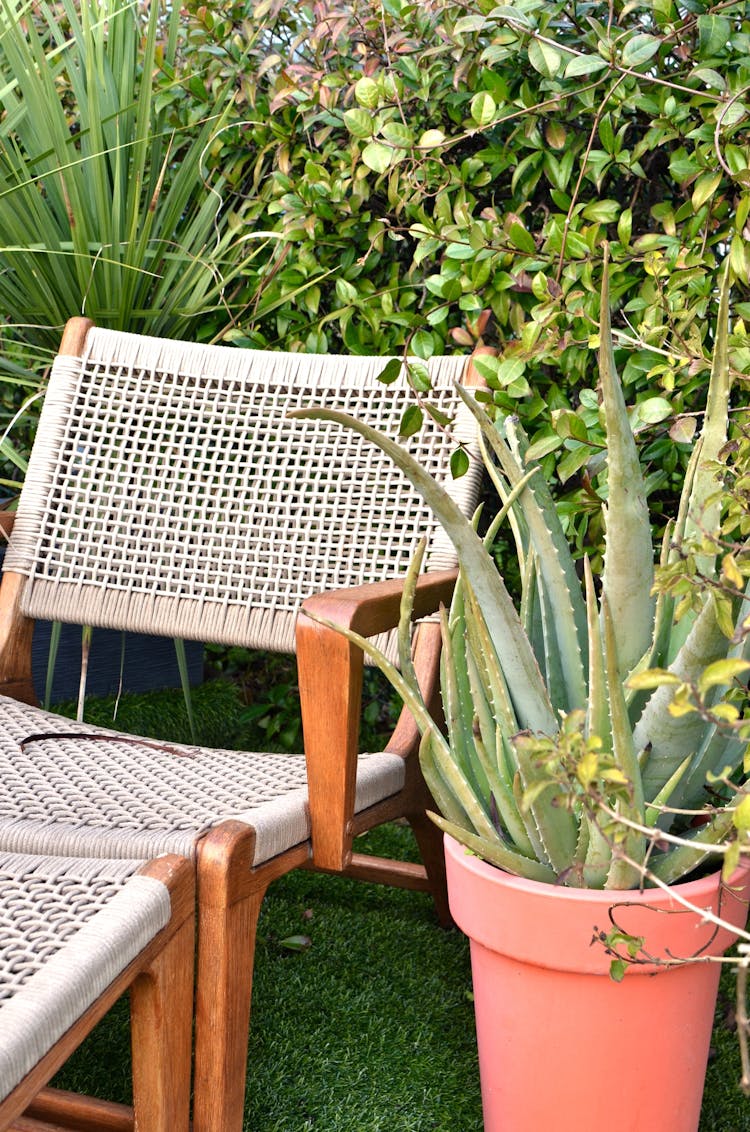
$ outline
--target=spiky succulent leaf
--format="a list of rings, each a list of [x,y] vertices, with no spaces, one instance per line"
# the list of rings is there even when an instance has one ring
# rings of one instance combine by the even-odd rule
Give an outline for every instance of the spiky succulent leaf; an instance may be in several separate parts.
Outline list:
[[[576,858],[578,834],[576,817],[562,806],[555,804],[553,800],[558,792],[556,784],[552,782],[523,744],[516,744],[515,749],[522,789],[527,799],[531,798],[522,809],[533,824],[527,826],[531,840],[543,848],[543,860],[549,862],[558,877],[569,875]],[[537,793],[536,788],[545,787]]]
[[[617,648],[623,678],[637,663],[650,646],[653,632],[654,599],[651,595],[654,577],[654,562],[650,520],[642,471],[614,359],[610,319],[608,269],[605,261],[602,288],[600,322],[600,376],[607,445],[608,498],[605,510],[605,550],[602,586],[611,610],[616,632]]]
[[[617,649],[615,628],[606,595],[602,594],[602,614],[606,663],[607,696],[610,707],[612,750],[615,764],[629,782],[630,798],[628,802],[618,800],[615,810],[629,820],[642,825],[644,821],[644,800],[640,769],[629,719],[620,675],[621,669]],[[641,875],[628,861],[620,859],[615,852],[607,879],[606,888],[627,888],[637,886]],[[644,835],[625,826],[622,843],[626,857],[639,864],[643,861],[646,848]]]
[[[586,677],[584,651],[586,636],[586,614],[575,566],[548,485],[541,475],[528,480],[519,494],[515,509],[521,509],[534,551],[538,576],[538,591],[543,624],[546,659],[538,658],[540,667],[551,676],[550,698],[555,706],[567,710],[583,707],[586,701]],[[481,406],[464,390],[459,387],[461,398],[476,418],[484,438],[499,462],[500,468],[511,489],[519,488],[525,477],[524,470],[515,454]],[[505,426],[512,434],[514,425],[506,420]],[[559,679],[563,686],[558,690],[555,686]],[[523,444],[519,436],[515,444]]]
[[[536,661],[512,601],[492,560],[479,537],[450,496],[401,445],[369,426],[340,411],[317,408],[306,410],[294,410],[288,415],[300,418],[328,420],[350,428],[382,449],[404,473],[432,509],[455,546],[462,572],[469,581],[484,611],[487,626],[497,651],[503,658],[503,666],[517,715],[529,729],[549,732],[556,727],[556,719]]]
[[[649,749],[650,755],[642,776],[644,793],[647,800],[651,800],[659,793],[686,756],[695,754],[701,746],[706,726],[698,711],[676,716],[669,711],[675,692],[675,684],[664,684],[653,691],[632,734],[637,749]],[[728,642],[718,625],[714,599],[710,596],[673,663],[668,670],[682,682],[696,683],[705,667],[727,655]]]
[[[556,879],[554,871],[539,861],[516,852],[498,840],[487,841],[480,836],[471,834],[437,814],[430,814],[431,818],[443,831],[448,833],[485,861],[513,874],[535,881],[554,883]]]
[[[606,662],[599,620],[599,614],[590,563],[587,556],[584,560],[584,572],[588,627],[589,659],[589,692],[586,719],[586,732],[588,736],[599,736],[605,747],[611,745],[611,723],[607,690]]]
[[[715,532],[719,527],[721,503],[716,495],[718,486],[712,463],[718,459],[720,451],[727,439],[731,378],[728,355],[729,303],[729,261],[727,261],[720,289],[720,298],[706,408],[701,435],[701,454],[694,478],[689,489],[686,537],[700,537],[703,532]],[[709,577],[713,572],[715,556],[707,555],[698,558],[696,568]]]
[[[712,857],[714,847],[724,842],[733,829],[733,818],[732,807],[720,811],[709,823],[700,827],[684,839],[695,843],[690,846],[675,846],[669,851],[653,858],[649,862],[649,868],[658,879],[667,884],[674,884]]]

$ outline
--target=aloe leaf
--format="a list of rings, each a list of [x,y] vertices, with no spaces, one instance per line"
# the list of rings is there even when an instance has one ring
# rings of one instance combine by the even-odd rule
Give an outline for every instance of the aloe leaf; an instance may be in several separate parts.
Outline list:
[[[673,657],[671,649],[675,600],[670,595],[662,591],[656,595],[653,636],[650,649],[629,673],[627,679],[651,668],[667,667]],[[644,690],[629,690],[626,683],[626,699],[631,724],[640,718],[650,693]],[[667,525],[662,542],[660,566],[665,568],[670,558],[672,534],[676,525],[671,520]]]
[[[485,468],[500,498],[503,502],[502,513],[507,517],[514,539],[517,560],[520,572],[524,572],[529,551],[529,537],[526,525],[514,505],[530,478],[541,469],[535,467],[528,473],[511,489],[492,458],[484,435],[480,429],[478,436],[480,450]]]
[[[542,605],[538,588],[538,574],[533,550],[531,550],[525,561],[521,582],[520,616],[524,630],[529,640],[535,656],[543,659],[545,650],[543,621],[542,614]],[[542,675],[546,679],[546,672]]]
[[[412,684],[373,642],[354,631],[318,615],[306,611],[305,615],[314,621],[340,633],[353,643],[359,646],[383,673],[394,688],[412,714],[422,735],[431,729],[434,733],[433,741],[437,743],[442,742],[447,747],[432,717],[426,708],[419,689]]]
[[[521,811],[528,814],[534,826],[526,825],[532,842],[543,851],[539,858],[548,861],[557,876],[567,875],[575,862],[578,834],[576,818],[562,806],[552,805],[550,796],[557,788],[553,781],[540,794],[534,794],[532,788],[547,780],[546,774],[536,763],[523,746],[515,745],[515,753],[518,764],[521,787],[524,792],[532,791],[533,799],[527,806],[521,806]]]
[[[675,846],[667,853],[650,859],[649,868],[656,878],[667,884],[675,883],[698,867],[711,857],[715,855],[712,850],[716,846],[724,842],[733,829],[733,819],[732,806],[719,812],[712,820],[695,831],[694,838],[695,846]],[[689,836],[685,840],[693,840],[693,836]]]
[[[436,814],[430,813],[430,817],[437,826],[486,862],[515,875],[543,883],[553,883],[556,879],[554,872],[539,861],[528,858],[514,851],[499,841],[487,841],[480,836],[470,834],[462,828]]]
[[[587,555],[584,559],[584,572],[588,627],[589,651],[589,691],[586,721],[586,732],[588,736],[598,736],[605,747],[610,747],[612,740],[612,731],[607,691],[606,663],[601,633],[599,613],[590,562]]]
[[[652,803],[646,808],[645,823],[648,827],[656,827],[661,817],[660,808],[669,804],[680,805],[675,801],[674,794],[675,790],[684,777],[690,762],[689,755],[683,761],[661,790],[655,797]]]
[[[564,685],[564,697],[556,697],[549,686],[550,697],[555,706],[568,710],[583,707],[586,701],[586,675],[583,651],[586,629],[586,616],[580,585],[573,560],[547,483],[542,475],[526,481],[518,500],[535,554],[541,583],[539,591],[546,620],[545,646],[548,652],[547,670],[553,675],[559,671]],[[482,408],[465,390],[459,387],[459,395],[476,418],[483,436],[497,458],[502,472],[512,489],[520,487],[525,477],[519,460]],[[523,440],[510,420],[506,420],[505,427],[522,456]]]
[[[419,749],[419,760],[424,780],[430,793],[436,804],[446,817],[458,826],[470,832],[470,823],[463,809],[459,803],[451,787],[447,785],[443,777],[439,772],[434,753],[434,742],[437,734],[430,729],[423,734]]]
[[[608,601],[616,631],[617,651],[623,677],[634,667],[650,646],[653,630],[654,600],[651,594],[654,578],[654,559],[650,520],[642,471],[614,359],[609,306],[609,279],[606,259],[602,283],[599,362],[607,448],[608,498],[605,510],[605,549],[602,585]]]
[[[453,601],[450,625],[445,610],[441,615],[441,629],[443,645],[441,659],[441,685],[444,713],[448,735],[448,742],[453,759],[471,785],[478,797],[486,799],[489,813],[489,785],[482,768],[477,766],[474,756],[475,738],[475,714],[477,707],[472,700],[468,669],[463,611],[463,602],[460,598]]]
[[[618,799],[616,810],[625,817],[642,825],[644,821],[644,798],[639,765],[620,676],[621,671],[617,650],[615,627],[607,598],[602,595],[602,612],[606,666],[607,692],[610,708],[612,751],[615,764],[628,780],[630,784],[631,800],[627,803]],[[605,887],[624,888],[632,887],[639,882],[639,875],[628,862],[621,860],[615,851]],[[631,860],[639,862],[644,858],[646,846],[644,834],[626,828],[623,838],[624,851]]]
[[[584,886],[588,888],[604,889],[612,867],[612,848],[610,842],[604,835],[598,825],[588,816],[583,816],[581,824],[581,830],[586,830],[586,851],[582,869]]]
[[[701,436],[701,460],[690,488],[686,537],[700,537],[703,531],[712,532],[719,529],[721,502],[716,496],[718,485],[714,469],[709,465],[717,460],[721,449],[726,442],[727,434],[731,380],[728,356],[729,308],[729,259],[727,259],[720,290],[720,298],[706,408]],[[696,567],[705,575],[712,575],[714,567],[715,555],[707,555],[696,558]]]
[[[475,658],[481,665],[486,681],[486,688],[496,726],[508,737],[520,729],[514,713],[504,676],[501,663],[488,632],[485,619],[472,591],[467,586],[465,598],[468,608],[466,619],[466,627],[469,644]]]
[[[412,658],[412,616],[417,584],[426,548],[426,539],[421,539],[406,573],[400,606],[400,613],[397,633],[399,664],[402,673],[424,704]]]
[[[720,729],[714,724],[708,724],[706,728],[702,743],[689,762],[684,778],[674,795],[673,804],[680,808],[699,809],[707,800],[706,784],[709,774],[718,774],[727,768],[730,774],[741,764],[747,747],[747,743]]]
[[[517,612],[492,559],[469,522],[447,493],[402,446],[368,425],[336,410],[314,408],[289,411],[288,415],[295,418],[328,420],[352,429],[382,449],[404,473],[430,506],[454,544],[462,572],[469,582],[485,614],[487,625],[498,655],[502,657],[503,668],[517,714],[524,726],[534,731],[553,732],[557,726],[554,712],[542,680],[538,665],[525,635]]]
[[[512,785],[516,769],[508,763],[509,747],[507,737],[517,729],[507,697],[501,670],[481,615],[468,592],[466,598],[463,627],[466,634],[466,656],[471,698],[474,708],[473,749],[489,787],[489,794],[494,802],[503,828],[521,852],[532,855],[534,851],[526,829],[525,823],[516,803]]]
[[[706,725],[697,711],[675,717],[668,710],[676,689],[669,685],[662,685],[654,690],[633,730],[633,737],[637,749],[648,748],[650,752],[648,762],[643,772],[643,785],[646,799],[651,800],[657,795],[686,756],[694,754],[701,747]],[[710,596],[669,670],[682,681],[694,683],[709,664],[727,655],[728,643],[717,622],[714,599]]]

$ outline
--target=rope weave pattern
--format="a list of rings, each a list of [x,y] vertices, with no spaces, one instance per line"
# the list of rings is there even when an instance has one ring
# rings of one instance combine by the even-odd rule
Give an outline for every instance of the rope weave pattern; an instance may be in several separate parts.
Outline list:
[[[160,752],[152,739],[141,745],[117,741],[117,733],[57,716],[0,696],[0,851],[149,859],[169,851],[193,858],[196,838],[226,817],[243,821],[256,828],[256,865],[310,837],[305,759],[301,756],[169,746]],[[393,754],[360,755],[355,809],[362,810],[403,788],[404,761]],[[28,735],[64,731],[108,736],[94,741],[58,738],[18,746]]]
[[[166,887],[153,878],[132,875],[142,862],[85,860],[1,854],[0,859],[0,1099],[4,1098],[169,921],[170,901]]]
[[[361,584],[403,574],[423,533],[429,536],[428,570],[455,566],[454,550],[426,505],[381,450],[336,424],[286,420],[288,409],[316,405],[334,406],[395,436],[406,401],[376,380],[388,359],[270,353],[172,342],[98,330],[91,331],[85,359],[57,358],[5,566],[29,576],[22,607],[29,616],[222,643],[294,651],[294,619],[302,598],[321,590]],[[430,421],[406,445],[426,468],[442,481],[466,513],[475,506],[480,473],[478,460],[467,476],[453,482],[447,466],[457,438],[471,445],[476,429],[452,386],[465,367],[465,358],[438,358],[430,361],[434,389],[429,401],[456,422],[450,436]]]

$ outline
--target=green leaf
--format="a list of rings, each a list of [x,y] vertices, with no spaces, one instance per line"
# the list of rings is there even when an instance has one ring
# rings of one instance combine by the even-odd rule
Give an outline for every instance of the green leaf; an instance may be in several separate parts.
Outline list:
[[[412,130],[401,122],[392,121],[386,123],[382,129],[382,135],[391,144],[404,148],[410,148],[413,144],[414,140]]]
[[[598,55],[576,55],[570,60],[565,69],[565,79],[587,75],[591,75],[607,67],[608,63]]]
[[[365,165],[373,171],[380,174],[385,173],[394,159],[395,155],[395,151],[390,147],[380,142],[373,142],[364,147],[362,154],[362,159]]]
[[[621,982],[625,975],[629,965],[626,960],[617,958],[611,961],[609,970],[610,978],[617,983]]]
[[[497,381],[501,387],[505,387],[509,386],[523,376],[525,369],[525,362],[521,359],[516,358],[512,359],[502,359],[497,367],[495,376]]]
[[[703,14],[698,17],[699,43],[699,50],[702,57],[711,57],[722,51],[730,40],[732,29],[730,21],[725,17],[714,14]]]
[[[592,202],[583,209],[582,215],[588,220],[600,223],[611,223],[615,221],[620,214],[621,207],[618,201],[611,199],[605,199]]]
[[[691,200],[692,206],[696,211],[708,200],[712,197],[721,183],[723,175],[721,171],[713,173],[705,174],[698,178],[695,184]]]
[[[399,435],[405,438],[413,435],[421,429],[423,422],[423,414],[421,408],[415,404],[407,408],[402,416],[399,428]]]
[[[353,108],[345,112],[343,116],[344,124],[351,134],[357,138],[364,139],[371,137],[373,133],[374,124],[372,115],[363,109],[357,108]]]
[[[510,241],[515,248],[532,256],[536,251],[536,245],[533,237],[519,220],[514,220],[508,227],[507,233]]]
[[[472,120],[480,127],[486,127],[493,121],[496,115],[497,109],[495,101],[491,95],[485,91],[480,91],[472,98],[470,106],[470,112]]]
[[[304,952],[308,950],[312,947],[312,939],[308,936],[299,934],[286,937],[283,939],[279,940],[278,946],[288,951],[299,952]]]
[[[750,795],[744,795],[733,811],[733,823],[736,829],[742,832],[747,832],[750,828]]]
[[[451,454],[450,465],[451,475],[455,480],[463,476],[469,471],[470,464],[469,456],[463,448],[458,448]]]
[[[548,43],[533,38],[528,45],[528,58],[534,69],[547,78],[555,78],[561,70],[562,64],[562,54]]]
[[[704,670],[699,679],[698,684],[699,692],[704,693],[708,688],[732,683],[734,679],[750,670],[750,661],[728,657],[709,664]]]
[[[410,358],[407,363],[407,373],[409,382],[417,393],[427,393],[431,388],[431,378],[429,369],[423,362]]]
[[[605,260],[602,284],[599,363],[606,436],[609,496],[605,516],[606,539],[602,585],[611,612],[622,676],[634,668],[651,643],[654,618],[654,599],[650,596],[654,575],[654,555],[645,484],[614,358],[609,305],[609,268]]]
[[[446,141],[446,135],[440,129],[431,129],[424,132],[419,138],[418,147],[425,149],[432,149],[440,146]]]
[[[413,336],[410,343],[410,347],[415,355],[420,358],[426,360],[434,354],[435,348],[435,344],[432,333],[423,329],[419,329]],[[427,379],[429,384],[429,373],[427,373]]]
[[[378,376],[378,380],[384,384],[391,384],[399,378],[402,372],[403,364],[400,358],[391,358]]]
[[[360,105],[368,109],[372,109],[378,106],[380,96],[377,83],[371,78],[364,76],[357,81],[354,87],[354,94],[357,101]]]
[[[622,52],[621,59],[623,66],[633,69],[639,66],[651,59],[659,49],[661,42],[659,38],[646,34],[638,34],[626,42]]]
[[[667,670],[659,668],[654,668],[646,671],[630,675],[625,683],[628,688],[634,690],[652,690],[663,685],[670,685],[675,686],[682,683],[679,677]]]
[[[634,410],[634,417],[635,421],[645,424],[656,424],[668,418],[672,415],[672,408],[668,400],[662,397],[651,397],[637,403]]]

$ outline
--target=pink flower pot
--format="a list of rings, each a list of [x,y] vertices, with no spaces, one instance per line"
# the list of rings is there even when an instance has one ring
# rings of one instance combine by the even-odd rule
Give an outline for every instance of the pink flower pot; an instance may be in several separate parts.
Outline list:
[[[557,887],[511,876],[471,855],[451,837],[445,838],[450,907],[455,921],[470,939],[485,1132],[693,1132],[697,1129],[720,970],[719,963],[695,962],[666,967],[650,961],[629,966],[620,984],[609,977],[611,959],[599,937],[616,927],[645,940],[639,959],[685,959],[721,955],[737,937],[706,922],[663,890],[608,892]],[[740,929],[747,921],[750,867],[736,871],[730,887],[721,884],[719,873],[671,889],[701,909],[709,909]]]

